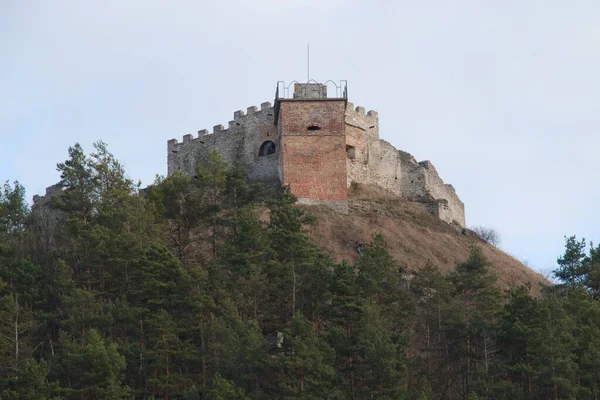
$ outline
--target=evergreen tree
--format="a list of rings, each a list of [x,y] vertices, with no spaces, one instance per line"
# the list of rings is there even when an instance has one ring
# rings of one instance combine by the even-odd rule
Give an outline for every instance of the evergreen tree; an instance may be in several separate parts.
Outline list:
[[[450,390],[452,383],[455,379],[456,360],[451,356],[450,349],[455,343],[460,346],[457,333],[463,325],[464,315],[462,301],[455,294],[453,285],[434,264],[428,262],[413,281],[410,288],[416,299],[415,335],[414,336],[419,346],[422,350],[419,361],[420,369],[413,372],[423,374],[428,378],[428,384],[434,392],[442,397]],[[422,376],[418,376],[419,389],[424,385]]]
[[[536,387],[535,398],[540,399],[552,399],[575,398],[578,389],[576,380],[577,370],[574,351],[576,343],[572,335],[574,324],[572,319],[561,306],[561,302],[557,299],[550,298],[549,300],[542,303],[538,313],[534,317],[529,339],[528,351],[530,355],[533,371],[533,382]]]
[[[335,371],[331,364],[333,353],[332,349],[315,332],[310,322],[300,314],[294,317],[291,328],[285,330],[284,334],[283,353],[273,366],[277,372],[277,393],[281,393],[285,398],[312,399],[324,399],[336,397],[333,385]]]
[[[509,300],[503,309],[499,324],[498,344],[500,351],[501,367],[507,377],[506,381],[496,384],[494,391],[497,398],[527,398],[534,390],[532,379],[534,372],[529,346],[532,331],[534,327],[533,322],[541,307],[540,302],[530,296],[528,287],[519,287],[509,292]]]
[[[271,324],[275,324],[277,330],[291,323],[299,308],[307,304],[310,300],[304,296],[307,277],[317,259],[317,247],[311,243],[306,235],[304,225],[314,222],[313,218],[300,209],[293,206],[295,198],[287,192],[283,196],[282,200],[271,209],[270,220],[268,228],[269,241],[274,254],[267,267],[267,273],[268,279],[271,284],[270,297],[270,313],[278,318],[272,318]]]
[[[0,397],[7,400],[42,400],[59,399],[52,396],[57,386],[48,382],[48,374],[50,369],[48,365],[45,361],[37,362],[34,360],[29,360],[22,368],[12,373],[10,378],[2,385],[4,389],[0,393]]]
[[[124,399],[128,397],[129,388],[121,384],[121,374],[125,367],[125,358],[118,353],[116,345],[102,339],[96,330],[90,328],[81,345],[70,338],[65,334],[61,335],[58,345],[60,363],[55,373],[61,383],[59,393],[69,398],[94,399],[101,398]]]
[[[577,241],[576,236],[573,236],[566,238],[566,246],[564,255],[556,260],[560,267],[554,271],[554,276],[570,285],[582,281],[585,274],[585,271],[583,267],[583,260],[585,256],[586,242],[584,237],[581,241]]]
[[[484,381],[477,383],[481,390],[488,391],[488,386],[490,358],[493,353],[495,337],[495,320],[500,304],[500,293],[494,285],[496,277],[489,273],[489,263],[484,256],[480,247],[472,245],[469,257],[465,262],[458,264],[450,279],[455,288],[456,294],[461,300],[464,312],[464,323],[462,331],[457,333],[464,338],[463,352],[458,354],[460,368],[463,372],[462,397],[467,398],[472,392],[474,378]],[[461,348],[457,342],[457,349]]]
[[[68,160],[59,164],[61,190],[52,191],[53,200],[42,199],[30,212],[22,185],[5,183],[0,192],[0,399],[95,399],[100,398],[265,399],[269,398],[350,399],[597,399],[600,370],[600,246],[569,236],[555,274],[564,284],[537,297],[529,287],[514,288],[502,296],[480,247],[473,246],[467,259],[446,275],[429,262],[424,268],[396,263],[382,235],[375,235],[353,265],[346,261],[337,264],[314,244],[305,228],[315,220],[287,189],[274,193],[247,182],[241,162],[226,163],[215,152],[199,167],[197,177],[174,174],[141,191],[103,142],[97,142],[88,156],[78,144],[70,148]]]

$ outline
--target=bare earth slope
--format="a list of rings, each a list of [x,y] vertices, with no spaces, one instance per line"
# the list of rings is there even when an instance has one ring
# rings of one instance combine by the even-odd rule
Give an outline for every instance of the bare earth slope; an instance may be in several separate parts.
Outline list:
[[[427,212],[424,205],[401,200],[377,188],[361,186],[350,188],[350,209],[348,215],[337,213],[324,206],[302,206],[319,219],[317,223],[309,228],[309,234],[323,250],[339,262],[343,259],[353,262],[359,255],[359,247],[370,242],[372,235],[382,233],[390,246],[391,253],[397,262],[409,271],[417,271],[425,265],[428,260],[434,263],[444,272],[452,270],[456,264],[465,260],[468,256],[470,244],[474,242],[482,248],[485,255],[490,262],[492,272],[498,276],[498,283],[504,288],[530,283],[533,293],[538,294],[543,286],[551,285],[542,275],[533,271],[514,258],[495,247],[483,242],[472,232],[442,221]]]

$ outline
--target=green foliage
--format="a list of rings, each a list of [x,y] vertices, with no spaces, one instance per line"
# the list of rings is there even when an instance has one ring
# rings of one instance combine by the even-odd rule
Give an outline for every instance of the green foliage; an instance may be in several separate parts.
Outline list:
[[[559,266],[554,272],[554,276],[564,282],[568,289],[580,286],[584,287],[596,298],[600,297],[600,245],[595,246],[590,242],[589,248],[584,237],[581,241],[577,241],[576,236],[566,238],[565,252],[564,255],[558,258],[557,262]],[[588,248],[588,254],[585,253]]]
[[[116,399],[127,398],[129,389],[121,384],[121,373],[125,367],[125,358],[118,353],[116,344],[107,341],[101,338],[96,330],[90,329],[80,345],[68,337],[66,333],[61,334],[58,343],[59,357],[62,362],[59,365],[63,379],[61,388],[57,391],[69,397],[78,395],[84,398],[112,398]]]
[[[274,192],[248,182],[240,162],[227,163],[214,152],[192,178],[176,173],[140,191],[101,141],[88,156],[78,144],[70,148],[67,161],[58,164],[62,190],[42,209],[29,210],[22,185],[5,183],[0,194],[0,399],[96,399],[100,398],[263,399],[540,399],[597,398],[600,369],[600,247],[570,236],[555,275],[565,283],[554,295],[533,298],[528,287],[515,288],[502,295],[481,249],[473,245],[468,258],[446,274],[430,263],[424,266],[398,265],[382,235],[375,234],[354,263],[333,261],[308,237],[306,227],[316,221],[306,210],[293,205],[296,200],[287,188]]]
[[[291,328],[285,330],[284,335],[283,352],[273,366],[277,372],[278,393],[287,398],[315,399],[328,398],[332,395],[335,370],[330,364],[334,353],[324,340],[317,335],[310,321],[301,315],[296,315],[293,320]]]
[[[208,392],[207,400],[243,400],[247,399],[242,389],[235,386],[232,382],[225,379],[221,377],[218,372],[213,378],[211,388]]]
[[[569,284],[580,283],[585,277],[585,272],[584,264],[586,244],[585,238],[578,242],[575,236],[570,236],[572,237],[565,238],[566,242],[564,255],[556,260],[560,268],[554,271],[555,277]]]
[[[9,400],[15,399],[28,400],[43,400],[50,399],[51,394],[55,389],[55,385],[51,385],[48,381],[48,374],[50,369],[47,363],[43,360],[39,363],[34,360],[29,360],[21,369],[14,371],[12,376],[5,382],[5,388],[0,392],[1,398]]]
[[[0,193],[0,235],[4,238],[11,234],[20,233],[24,231],[29,211],[25,197],[25,188],[17,181],[15,181],[12,187],[7,180],[4,184]]]

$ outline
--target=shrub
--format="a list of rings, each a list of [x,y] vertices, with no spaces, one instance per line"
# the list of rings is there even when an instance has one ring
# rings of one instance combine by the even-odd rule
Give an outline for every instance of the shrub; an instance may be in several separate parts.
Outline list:
[[[492,228],[489,228],[481,226],[476,226],[471,228],[479,237],[483,241],[497,247],[500,243],[501,240],[500,235],[497,231]]]

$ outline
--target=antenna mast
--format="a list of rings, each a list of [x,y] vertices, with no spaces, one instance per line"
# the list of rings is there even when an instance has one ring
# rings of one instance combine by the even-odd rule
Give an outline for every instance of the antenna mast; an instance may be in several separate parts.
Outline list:
[[[307,43],[307,84],[310,80],[310,52],[309,43]]]

